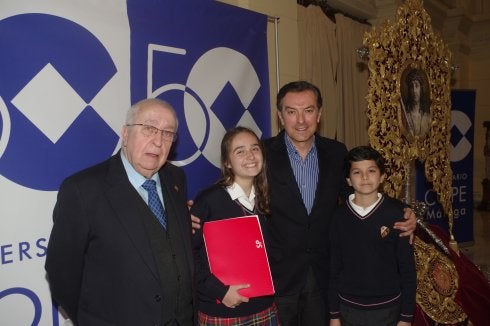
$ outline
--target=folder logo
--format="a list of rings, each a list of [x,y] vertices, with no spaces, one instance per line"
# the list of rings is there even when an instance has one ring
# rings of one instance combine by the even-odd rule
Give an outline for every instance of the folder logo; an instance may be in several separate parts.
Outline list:
[[[258,240],[255,241],[256,245],[256,248],[261,249],[259,248],[263,248],[262,242]]]

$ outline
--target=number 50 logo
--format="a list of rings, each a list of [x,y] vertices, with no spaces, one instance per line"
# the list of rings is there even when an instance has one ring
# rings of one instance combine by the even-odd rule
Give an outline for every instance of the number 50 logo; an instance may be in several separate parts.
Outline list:
[[[226,131],[226,115],[221,117],[212,110],[212,106],[227,85],[231,85],[235,91],[244,109],[240,112],[235,112],[236,108],[229,108],[228,112],[235,120],[238,113],[239,117],[237,125],[245,125],[251,128],[261,137],[262,133],[248,109],[261,85],[257,74],[253,66],[246,56],[237,51],[225,47],[213,48],[202,55],[194,64],[190,71],[185,85],[177,83],[163,85],[153,90],[153,58],[156,53],[163,52],[179,55],[186,55],[186,49],[150,44],[148,48],[148,66],[147,97],[157,97],[169,91],[179,91],[183,93],[183,109],[187,126],[196,150],[188,156],[173,161],[176,165],[184,166],[194,162],[201,154],[211,163],[219,169],[220,161],[219,144]]]

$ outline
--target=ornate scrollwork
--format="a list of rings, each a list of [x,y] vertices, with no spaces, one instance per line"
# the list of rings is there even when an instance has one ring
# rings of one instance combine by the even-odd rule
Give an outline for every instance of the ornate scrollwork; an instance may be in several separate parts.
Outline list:
[[[373,27],[364,37],[364,46],[369,52],[368,66],[370,71],[367,115],[371,123],[368,130],[371,145],[382,153],[387,162],[388,176],[384,184],[384,191],[390,196],[401,198],[403,185],[409,176],[410,163],[416,160],[425,161],[425,173],[427,180],[431,182],[449,222],[450,231],[452,235],[453,216],[451,199],[452,175],[449,156],[450,134],[450,97],[451,53],[440,37],[434,34],[431,25],[431,19],[423,7],[421,0],[407,0],[398,8],[396,20],[393,24],[387,21],[378,28]],[[425,110],[421,104],[418,115],[410,116],[409,86],[409,78],[418,78],[419,96],[425,96]]]
[[[453,324],[464,321],[468,318],[459,305],[454,301],[458,286],[458,274],[454,265],[450,259],[438,251],[432,244],[428,244],[416,237],[414,243],[415,255],[417,274],[417,292],[416,296],[417,302],[428,316],[433,320],[439,323],[448,324]]]

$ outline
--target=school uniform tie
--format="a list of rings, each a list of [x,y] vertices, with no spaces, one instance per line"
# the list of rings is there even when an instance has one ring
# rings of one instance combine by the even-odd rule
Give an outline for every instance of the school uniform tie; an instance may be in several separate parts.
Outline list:
[[[162,226],[166,229],[167,227],[167,221],[164,209],[157,192],[156,186],[156,182],[150,179],[145,181],[142,186],[148,193],[148,205],[153,213],[156,217]]]

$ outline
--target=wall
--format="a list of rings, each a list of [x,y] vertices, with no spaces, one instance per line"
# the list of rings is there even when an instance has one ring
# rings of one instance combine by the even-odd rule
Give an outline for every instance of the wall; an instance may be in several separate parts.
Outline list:
[[[469,73],[468,88],[472,89],[476,89],[476,104],[475,127],[475,140],[474,144],[475,148],[474,177],[474,186],[475,202],[477,203],[481,201],[482,195],[482,180],[486,177],[485,174],[485,158],[483,154],[483,150],[486,139],[486,130],[483,126],[484,121],[490,121],[490,52],[489,50],[485,57],[471,58],[469,66]]]
[[[485,0],[444,1],[438,0],[425,0],[425,7],[432,19],[434,29],[440,33],[452,52],[453,65],[458,67],[453,76],[453,88],[462,89],[476,89],[475,119],[474,126],[474,190],[474,201],[477,206],[482,198],[483,189],[481,184],[485,176],[485,158],[483,154],[483,149],[486,141],[485,136],[486,130],[483,126],[483,122],[490,120],[490,39],[490,4]]]

